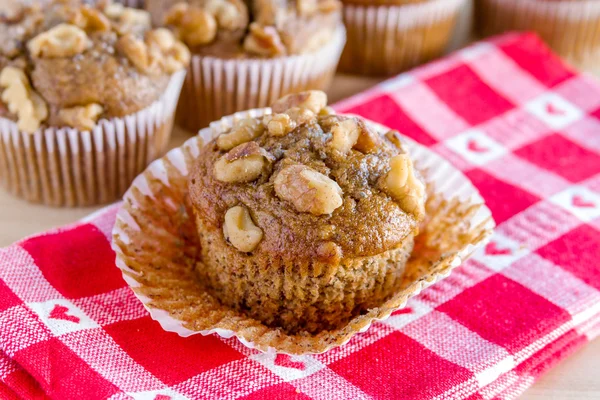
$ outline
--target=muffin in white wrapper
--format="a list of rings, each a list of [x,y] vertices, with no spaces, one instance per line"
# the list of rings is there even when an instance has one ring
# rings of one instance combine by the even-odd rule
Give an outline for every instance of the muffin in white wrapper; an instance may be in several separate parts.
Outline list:
[[[226,338],[235,336],[246,346],[264,351],[273,351],[290,354],[307,354],[320,353],[345,343],[356,333],[365,331],[375,321],[388,318],[392,312],[405,306],[408,299],[448,275],[476,250],[487,243],[495,225],[490,211],[473,185],[465,176],[438,155],[409,139],[403,141],[427,185],[426,219],[415,241],[415,249],[408,263],[402,284],[390,298],[378,307],[355,317],[339,329],[322,331],[315,334],[304,332],[289,334],[279,328],[268,327],[242,313],[223,305],[206,291],[196,275],[195,268],[199,251],[198,233],[189,198],[187,182],[189,173],[200,152],[201,147],[232,126],[234,121],[268,114],[272,111],[267,108],[237,113],[213,123],[198,134],[150,165],[145,172],[136,178],[124,197],[125,201],[118,212],[113,234],[112,246],[116,253],[116,263],[127,282],[152,316],[165,330],[175,332],[182,336],[217,334]],[[390,130],[367,120],[368,125],[382,134]]]
[[[344,72],[377,76],[390,76],[440,56],[450,41],[459,14],[466,4],[466,0],[437,0],[405,1],[371,4],[367,1],[359,0],[344,0],[343,15],[348,34],[348,44],[344,50],[340,62],[340,70]]]
[[[229,115],[237,111],[265,107],[284,95],[295,92],[312,89],[324,90],[329,87],[335,73],[346,39],[345,29],[341,24],[336,30],[333,39],[314,52],[270,58],[260,58],[230,59],[194,54],[182,92],[176,118],[179,125],[190,131],[195,131],[224,116]]]
[[[164,153],[171,135],[175,110],[186,72],[180,71],[172,76],[165,92],[149,106],[133,114],[119,118],[101,119],[91,131],[82,131],[72,128],[43,127],[32,133],[20,131],[15,121],[0,117],[0,181],[6,190],[15,195],[32,202],[55,206],[91,206],[110,202],[119,198],[125,191],[133,179],[152,161]]]

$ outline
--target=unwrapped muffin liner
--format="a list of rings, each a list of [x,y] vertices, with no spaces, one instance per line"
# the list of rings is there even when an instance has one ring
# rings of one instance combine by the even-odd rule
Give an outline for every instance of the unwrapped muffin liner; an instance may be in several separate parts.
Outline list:
[[[345,48],[340,61],[340,70],[344,72],[368,75],[377,75],[386,76],[393,75],[439,56],[443,53],[451,38],[460,11],[466,5],[466,0],[428,0],[416,3],[396,5],[368,5],[344,4],[343,12],[348,38],[348,44]]]
[[[281,329],[269,327],[243,313],[222,305],[203,288],[194,269],[199,252],[198,235],[187,188],[188,175],[195,161],[199,156],[201,147],[233,125],[236,120],[271,113],[270,108],[237,113],[213,123],[198,134],[150,165],[145,172],[136,178],[124,197],[124,203],[118,212],[111,245],[116,253],[116,264],[121,270],[124,278],[155,320],[167,331],[175,332],[184,337],[199,333],[205,335],[216,333],[225,338],[235,336],[246,346],[267,352],[272,351],[289,354],[309,354],[320,353],[345,343],[354,335],[367,329],[374,321],[387,319],[392,312],[404,307],[408,299],[418,294],[425,288],[446,277],[478,248],[487,244],[495,225],[490,211],[473,185],[463,174],[430,150],[408,139],[404,140],[416,166],[424,177],[428,187],[427,217],[416,240],[412,257],[407,264],[404,278],[396,293],[378,307],[354,318],[346,325],[336,330],[322,331],[314,335],[306,333],[288,334]],[[368,121],[369,126],[383,134],[390,129]]]
[[[0,181],[6,190],[15,195],[32,202],[55,206],[88,206],[106,203],[116,200],[122,195],[136,176],[143,171],[150,162],[164,153],[170,137],[178,98],[185,75],[185,70],[173,75],[165,91],[160,98],[149,106],[133,114],[121,118],[101,119],[91,131],[80,131],[74,128],[42,128],[33,133],[21,132],[14,121],[0,117]]]
[[[600,57],[600,2],[595,0],[476,0],[476,24],[480,33],[487,36],[511,30],[534,30],[562,57],[582,67],[597,68]]]
[[[187,130],[195,132],[226,115],[245,110],[268,106],[285,94],[312,89],[324,90],[328,88],[335,73],[342,50],[346,41],[345,28],[341,24],[335,31],[332,39],[317,51],[310,53],[272,58],[237,58],[225,59],[212,56],[193,55],[177,111],[177,123]]]

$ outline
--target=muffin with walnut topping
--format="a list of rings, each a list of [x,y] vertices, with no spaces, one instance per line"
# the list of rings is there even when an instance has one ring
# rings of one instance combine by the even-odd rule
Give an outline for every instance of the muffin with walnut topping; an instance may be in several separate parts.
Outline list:
[[[380,137],[359,118],[337,115],[326,107],[326,95],[318,90],[285,96],[272,105],[273,115],[237,121],[231,128],[204,147],[189,177],[189,188],[202,250],[197,272],[209,291],[223,303],[247,314],[272,327],[280,327],[291,333],[306,331],[311,333],[338,328],[367,310],[382,304],[398,287],[424,215],[425,187],[394,131]]]
[[[57,0],[30,6],[24,5],[3,18],[0,30],[0,133],[4,140],[0,141],[0,155],[3,166],[0,170],[0,180],[8,190],[31,201],[57,205],[91,205],[115,200],[124,192],[131,181],[154,158],[161,155],[170,135],[174,110],[190,56],[189,50],[166,29],[150,29],[150,15],[146,11],[131,9],[109,1],[99,1],[93,7],[80,0]]]
[[[195,131],[224,116],[238,111],[266,106],[286,94],[302,90],[327,88],[336,69],[340,54],[345,42],[345,32],[341,19],[341,4],[339,0],[192,0],[175,4],[171,1],[149,0],[146,4],[156,18],[164,16],[163,20],[193,52],[191,67],[183,91],[177,118],[178,122],[186,129]]]

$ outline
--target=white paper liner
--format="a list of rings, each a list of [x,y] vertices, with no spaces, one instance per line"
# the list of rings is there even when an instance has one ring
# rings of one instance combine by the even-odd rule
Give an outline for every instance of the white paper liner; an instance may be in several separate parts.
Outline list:
[[[481,33],[485,35],[490,35],[515,30],[535,31],[556,51],[564,58],[583,67],[588,67],[598,69],[598,61],[600,57],[600,1],[594,0],[476,0],[476,23]]]
[[[0,117],[0,182],[9,192],[28,201],[55,206],[89,206],[111,202],[119,198],[133,180],[150,162],[163,154],[170,138],[176,105],[186,72],[180,71],[173,75],[164,94],[148,107],[131,115],[120,118],[101,119],[92,131],[80,131],[74,128],[42,128],[34,133],[21,132],[14,121]]]
[[[240,111],[268,106],[285,94],[312,89],[324,90],[328,88],[335,73],[346,38],[345,29],[341,24],[336,30],[331,41],[315,52],[304,54],[272,58],[225,59],[209,56],[193,55],[187,78],[182,93],[177,115],[177,123],[187,130],[195,132],[222,117]]]
[[[340,71],[372,75],[392,75],[436,57],[441,54],[450,41],[459,11],[466,5],[466,0],[430,0],[423,2],[389,6],[379,5],[367,6],[351,4],[345,4],[343,10],[344,21],[348,32],[348,43],[341,57]]]
[[[300,350],[293,346],[275,348],[263,342],[255,343],[242,332],[230,329],[216,328],[196,331],[186,328],[181,321],[173,317],[167,311],[151,306],[151,299],[136,292],[138,298],[156,321],[167,331],[174,332],[185,337],[196,334],[206,335],[215,333],[224,338],[237,337],[239,341],[249,348],[256,348],[262,351],[273,351],[291,354],[310,354],[319,353],[346,342],[358,331],[363,332],[368,329],[373,321],[387,319],[392,312],[405,306],[408,298],[418,295],[421,291],[449,275],[452,269],[457,267],[477,249],[487,243],[495,226],[490,210],[485,206],[483,199],[470,181],[458,170],[434,152],[407,138],[403,138],[418,169],[423,172],[426,183],[435,187],[434,192],[447,200],[458,198],[467,206],[480,205],[476,212],[467,216],[466,223],[473,227],[478,226],[482,234],[477,242],[464,245],[451,259],[444,260],[445,267],[436,272],[416,280],[405,289],[406,293],[400,304],[379,317],[375,318],[355,317],[361,322],[352,324],[357,327],[356,331],[344,337],[344,342],[320,347],[318,351]],[[195,159],[199,156],[200,147],[233,125],[234,121],[245,118],[259,116],[270,113],[270,109],[266,108],[237,113],[213,123],[207,128],[201,130],[197,136],[186,141],[181,147],[173,149],[164,157],[153,162],[146,171],[151,175],[140,175],[136,178],[124,197],[124,204],[117,213],[117,221],[113,230],[112,246],[116,254],[116,264],[122,271],[124,279],[132,288],[141,287],[135,276],[136,272],[128,267],[127,246],[132,243],[128,233],[137,234],[143,231],[127,210],[138,210],[143,208],[135,197],[141,195],[158,199],[149,187],[147,176],[152,176],[169,188],[163,196],[169,196],[169,191],[187,190],[187,188],[178,188],[170,185],[168,170],[175,168],[179,175],[186,178]],[[383,134],[390,129],[373,122],[367,121],[370,126]],[[177,210],[178,204],[170,205],[173,210]]]

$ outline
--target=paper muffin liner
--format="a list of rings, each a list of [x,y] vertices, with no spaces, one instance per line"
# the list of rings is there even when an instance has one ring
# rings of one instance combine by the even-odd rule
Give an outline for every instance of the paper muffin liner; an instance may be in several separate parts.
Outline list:
[[[459,14],[467,0],[427,0],[416,3],[397,5],[379,5],[365,6],[345,3],[343,10],[344,20],[347,30],[348,44],[345,48],[340,61],[340,71],[355,74],[384,76],[393,75],[439,56],[443,53],[451,38]]]
[[[125,117],[100,120],[91,131],[81,131],[74,128],[42,128],[34,133],[21,132],[14,121],[0,117],[0,182],[5,189],[14,195],[32,202],[55,206],[88,206],[106,203],[120,198],[132,181],[150,162],[163,154],[170,138],[177,101],[185,75],[185,70],[173,75],[166,90],[157,101],[146,108]]]
[[[279,328],[271,328],[242,313],[223,305],[203,288],[194,269],[200,249],[196,225],[187,189],[188,175],[203,146],[240,119],[260,116],[270,112],[270,108],[237,113],[212,124],[162,158],[152,163],[145,172],[136,178],[124,197],[124,203],[118,212],[111,245],[116,253],[116,265],[121,269],[124,278],[155,320],[167,331],[176,332],[181,336],[217,334],[225,338],[235,336],[246,346],[264,351],[273,351],[289,354],[309,354],[320,353],[345,343],[354,335],[367,329],[375,321],[386,319],[393,312],[405,306],[408,299],[448,275],[477,249],[487,243],[495,225],[490,211],[475,188],[465,176],[438,155],[409,139],[404,140],[417,167],[423,175],[428,187],[427,218],[416,239],[413,254],[407,265],[403,281],[394,294],[380,306],[352,319],[347,325],[335,330],[322,331],[316,334],[288,334]],[[390,129],[368,121],[370,126],[383,134]]]
[[[487,36],[511,30],[534,30],[558,53],[564,58],[580,66],[597,67],[600,56],[600,2],[595,0],[476,0],[476,25],[480,33]]]
[[[312,89],[324,90],[328,88],[335,73],[342,50],[346,40],[346,33],[344,27],[340,25],[336,30],[331,41],[315,52],[311,53],[273,58],[233,59],[222,59],[211,56],[193,55],[178,107],[176,119],[178,124],[187,130],[195,132],[226,115],[243,110],[265,107],[289,93]]]

